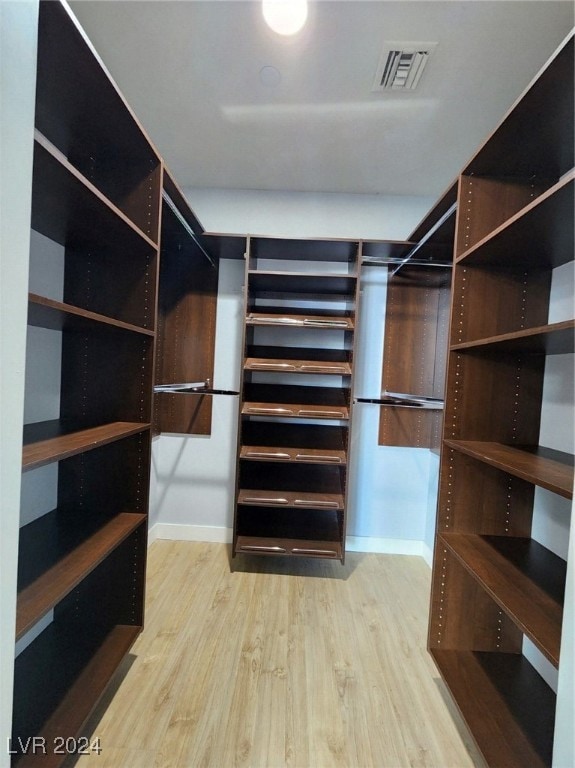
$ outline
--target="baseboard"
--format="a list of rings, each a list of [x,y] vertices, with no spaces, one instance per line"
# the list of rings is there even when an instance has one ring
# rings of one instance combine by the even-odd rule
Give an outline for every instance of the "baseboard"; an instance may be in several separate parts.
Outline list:
[[[422,556],[425,561],[430,568],[432,568],[433,562],[433,549],[424,542],[422,542]]]
[[[148,545],[159,539],[167,540],[198,541],[218,543],[232,543],[232,529],[220,526],[207,526],[161,523],[157,523],[148,531]],[[421,556],[431,567],[432,555],[431,549],[423,541],[385,538],[348,536],[346,540],[346,551],[357,552],[391,554]]]
[[[425,557],[424,551],[425,543],[419,540],[411,540],[371,537],[348,536],[346,539],[346,550],[352,552],[376,553],[387,554],[410,555]]]
[[[157,523],[149,530],[148,541],[149,544],[158,539],[169,540],[196,541],[219,543],[231,543],[232,539],[232,529],[221,526],[206,526],[179,524]]]

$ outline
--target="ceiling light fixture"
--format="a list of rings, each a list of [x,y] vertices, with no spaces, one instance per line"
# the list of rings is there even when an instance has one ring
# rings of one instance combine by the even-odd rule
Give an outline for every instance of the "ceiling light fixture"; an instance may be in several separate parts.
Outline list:
[[[285,36],[294,35],[302,29],[307,19],[308,13],[308,5],[307,0],[262,0],[262,11],[264,19],[270,28],[277,33]]]

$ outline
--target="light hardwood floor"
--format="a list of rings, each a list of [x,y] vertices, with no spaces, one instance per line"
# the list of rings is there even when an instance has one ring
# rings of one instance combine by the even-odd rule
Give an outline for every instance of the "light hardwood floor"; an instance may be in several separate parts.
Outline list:
[[[237,557],[230,571],[229,547],[220,544],[156,541],[149,551],[146,628],[90,724],[91,734],[101,738],[102,754],[78,758],[77,768],[393,768],[404,767],[469,768],[484,765],[459,718],[425,648],[430,572],[423,560],[417,557],[348,553],[345,567],[338,562]]]

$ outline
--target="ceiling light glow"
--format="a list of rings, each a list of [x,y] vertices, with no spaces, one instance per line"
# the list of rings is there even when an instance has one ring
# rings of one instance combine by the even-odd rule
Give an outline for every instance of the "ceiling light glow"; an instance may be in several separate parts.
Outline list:
[[[307,19],[308,11],[308,7],[307,0],[262,0],[262,11],[264,19],[270,28],[277,33],[285,36],[294,35],[302,29]]]

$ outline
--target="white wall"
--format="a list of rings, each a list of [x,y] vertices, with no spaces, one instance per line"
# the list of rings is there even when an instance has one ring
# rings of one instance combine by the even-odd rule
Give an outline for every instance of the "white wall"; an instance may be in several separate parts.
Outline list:
[[[6,746],[11,727],[16,594],[17,552],[21,466],[21,441],[23,418],[24,372],[28,277],[28,259],[36,62],[38,0],[21,0],[17,2],[0,2],[0,208],[2,215],[0,222],[0,351],[2,362],[0,369],[0,481],[2,510],[0,524],[0,768],[8,768],[10,761]]]
[[[435,202],[432,198],[359,194],[276,192],[266,191],[186,188],[186,196],[206,231],[225,233],[251,234],[286,237],[294,237],[404,240]]]

